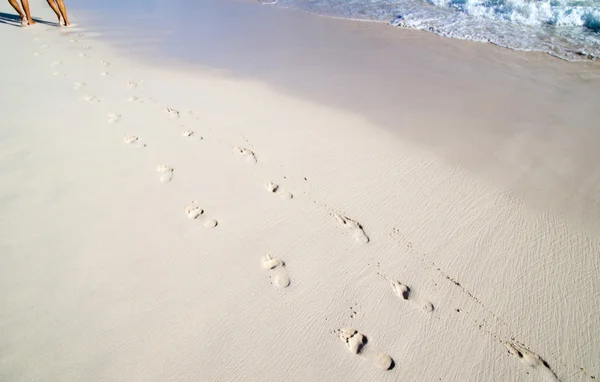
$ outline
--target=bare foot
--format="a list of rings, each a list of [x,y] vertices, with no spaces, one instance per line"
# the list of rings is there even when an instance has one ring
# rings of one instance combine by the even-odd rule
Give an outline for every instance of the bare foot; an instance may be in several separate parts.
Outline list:
[[[21,23],[22,27],[26,27],[28,25],[27,20],[23,15],[21,18]]]
[[[28,23],[29,25],[33,25],[37,23],[32,19],[28,19]]]

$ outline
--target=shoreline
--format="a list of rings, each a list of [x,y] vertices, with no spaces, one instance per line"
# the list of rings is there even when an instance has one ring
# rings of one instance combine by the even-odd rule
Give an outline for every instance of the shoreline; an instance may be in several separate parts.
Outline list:
[[[581,193],[575,184],[589,182],[591,163],[600,161],[600,156],[591,143],[600,140],[600,133],[594,124],[600,115],[590,104],[600,101],[600,67],[594,62],[565,62],[540,52],[520,52],[488,44],[442,37],[417,30],[399,30],[376,23],[355,23],[349,20],[321,17],[294,10],[261,6],[253,1],[208,2],[189,13],[203,27],[185,26],[157,28],[151,13],[143,16],[135,31],[113,32],[126,41],[135,41],[136,33],[143,34],[147,25],[153,25],[160,39],[144,43],[146,52],[135,53],[139,48],[128,43],[138,58],[165,67],[211,70],[236,78],[262,81],[288,94],[321,103],[339,110],[358,112],[374,124],[394,133],[401,141],[409,141],[457,165],[465,167],[484,181],[491,182],[545,209],[549,204],[559,214],[572,213],[572,220],[600,231],[600,224],[595,217],[600,213],[600,203],[592,196],[600,190],[600,185],[595,181],[582,196],[588,199],[586,207],[575,207],[567,195]],[[554,158],[566,155],[567,169],[555,170],[548,168],[542,182],[528,173],[541,165],[539,155]],[[575,187],[557,196],[553,190],[563,188],[566,180]],[[477,146],[466,149],[462,139],[467,135]],[[214,38],[221,38],[222,45],[211,44]],[[523,163],[514,162],[515,149]],[[540,153],[527,152],[532,147]],[[576,126],[590,126],[583,130]]]
[[[553,101],[566,100],[562,86],[575,75],[570,71],[557,80],[548,69],[519,89],[530,90],[508,104],[480,104],[474,109],[435,109],[416,85],[436,86],[444,96],[473,94],[473,88],[447,88],[447,71],[438,63],[410,66],[420,75],[434,67],[441,71],[404,83],[406,104],[370,104],[350,110],[347,100],[336,105],[330,92],[313,98],[300,91],[286,91],[281,83],[217,70],[155,65],[97,38],[93,28],[54,29],[43,25],[25,30],[0,25],[0,33],[10,54],[2,80],[6,87],[0,154],[5,181],[0,187],[0,205],[10,218],[0,221],[0,249],[3,254],[0,331],[6,333],[0,356],[0,380],[203,380],[251,378],[270,380],[433,380],[442,377],[454,380],[589,380],[598,376],[600,340],[598,310],[600,230],[591,220],[598,181],[591,138],[583,145],[585,133],[556,128],[538,133],[521,120],[507,120],[510,134],[493,124],[477,134],[456,127],[465,121],[484,120],[499,107],[521,103],[538,88]],[[404,114],[403,123],[415,122],[434,135],[444,131],[435,122],[444,121],[452,149],[468,152],[457,159],[441,146],[419,139],[420,129],[393,129],[372,113],[396,106]],[[526,61],[501,62],[492,74],[473,70],[483,58],[464,46],[473,67],[449,66],[451,73],[462,67],[488,83],[508,82],[498,93],[527,77]],[[354,355],[340,338],[340,329],[351,327],[369,338],[363,352]],[[486,167],[482,164],[489,141],[504,142],[498,161]],[[552,197],[569,202],[570,212],[548,203],[540,185],[551,185]],[[526,197],[514,191],[513,167],[522,169]],[[396,362],[393,370],[378,370],[377,352],[385,353]],[[565,161],[578,150],[589,164],[575,173],[578,162]],[[410,110],[415,105],[441,116],[429,119]],[[275,267],[263,266],[267,253],[282,260]],[[593,92],[596,81],[585,85],[566,89]],[[582,120],[594,117],[592,97],[587,108]],[[282,67],[276,78],[302,66]],[[340,81],[353,72],[344,67],[338,73]],[[405,40],[408,52],[422,48]],[[571,175],[572,184],[560,182],[562,174]],[[398,294],[398,285],[408,286],[410,292]],[[329,83],[324,81],[312,91],[321,92]],[[579,139],[564,141],[564,132]],[[349,87],[368,83],[368,76]]]
[[[494,45],[505,49],[520,52],[542,53],[567,62],[589,62],[598,63],[599,57],[592,54],[579,51],[571,50],[567,52],[572,55],[571,59],[559,55],[550,51],[546,51],[531,49],[513,47],[496,42],[490,39],[486,40],[479,40],[447,34],[439,33],[431,29],[405,25],[394,25],[393,22],[404,20],[402,15],[388,21],[382,20],[354,18],[323,14],[306,10],[282,6],[280,8],[276,3],[266,4],[259,4],[265,6],[279,7],[279,8],[303,13],[314,16],[328,18],[338,20],[344,20],[356,22],[362,22],[384,24],[396,28],[421,31],[433,34],[441,37],[465,41]]]
[[[600,58],[598,57],[588,55],[586,56],[581,52],[571,52],[575,55],[585,57],[579,60],[569,59],[550,52],[528,49],[521,49],[502,45],[493,41],[474,40],[460,37],[442,35],[430,30],[407,26],[399,26],[391,24],[394,20],[386,21],[355,18],[320,14],[319,13],[286,7],[282,7],[282,9],[298,12],[317,17],[320,17],[337,20],[363,23],[371,23],[381,25],[386,25],[393,28],[404,29],[424,32],[432,34],[440,37],[483,44],[488,44],[512,51],[530,53],[541,53],[560,60],[563,61],[573,63],[589,63],[600,64]],[[263,6],[275,6],[275,4],[260,4]]]

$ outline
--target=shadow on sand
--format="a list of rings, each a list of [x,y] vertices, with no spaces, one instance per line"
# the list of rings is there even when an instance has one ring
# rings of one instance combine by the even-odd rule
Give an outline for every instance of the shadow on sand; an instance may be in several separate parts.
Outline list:
[[[21,21],[20,17],[16,14],[11,14],[0,12],[0,24],[5,24],[17,27],[21,27]],[[36,18],[34,16],[33,20],[37,23],[53,26],[58,26],[58,23],[54,22],[50,22]]]

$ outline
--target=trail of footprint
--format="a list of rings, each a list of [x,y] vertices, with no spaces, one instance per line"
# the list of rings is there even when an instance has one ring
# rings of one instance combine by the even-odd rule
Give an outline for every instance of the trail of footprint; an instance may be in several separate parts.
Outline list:
[[[269,254],[262,256],[262,264],[264,268],[271,270],[272,275],[271,276],[272,283],[275,287],[280,288],[285,288],[289,286],[291,282],[283,260],[280,259]]]
[[[86,86],[86,83],[84,82],[78,82],[74,84],[74,89],[77,90],[78,90]]]
[[[368,243],[370,240],[364,231],[363,227],[356,221],[347,217],[339,214],[334,214],[334,216],[339,223],[344,227],[353,231],[352,235],[354,239],[357,243],[364,244]]]
[[[170,119],[177,119],[180,117],[180,113],[179,111],[172,108],[166,107],[165,106],[164,110],[168,115]]]
[[[476,327],[490,336],[495,341],[502,344],[508,348],[510,354],[514,355],[521,359],[523,363],[528,364],[539,365],[538,361],[542,363],[547,372],[551,375],[553,379],[558,380],[556,375],[547,362],[537,355],[527,349],[523,343],[515,339],[513,332],[509,325],[500,317],[487,308],[476,295],[443,270],[434,262],[426,259],[426,254],[421,254],[413,248],[413,243],[409,241],[402,235],[398,229],[394,228],[392,232],[391,237],[397,240],[400,245],[407,248],[409,253],[422,261],[426,268],[435,271],[441,275],[468,297],[480,308],[482,313],[487,317],[480,321],[475,320]],[[498,328],[489,327],[489,320],[503,326],[506,333]],[[558,362],[569,368],[560,358],[556,357]],[[573,368],[583,371],[583,368],[572,365]],[[584,371],[587,377],[589,375]]]
[[[173,175],[174,169],[167,165],[158,165],[156,169],[156,171],[160,173],[160,175],[159,179],[162,183],[166,183],[171,181],[173,177]]]
[[[108,123],[113,124],[119,122],[121,118],[121,115],[113,112],[112,112],[108,114]]]
[[[248,149],[242,147],[236,146],[234,148],[238,154],[243,155],[241,156],[245,157],[246,161],[252,163],[257,163],[257,160],[255,155],[254,152]]]
[[[408,286],[397,281],[387,279],[391,284],[393,290],[395,294],[399,297],[404,300],[410,301],[417,305],[423,311],[429,313],[433,311],[434,307],[432,303],[426,300],[415,299],[411,295],[411,290]]]
[[[101,65],[108,67],[109,65],[110,67],[110,62],[102,60],[100,61]]]
[[[139,137],[131,135],[126,134],[125,139],[124,137],[124,142],[138,148],[141,148],[146,147],[146,144],[140,141]]]
[[[529,367],[542,370],[550,378],[555,381],[559,381],[558,377],[550,367],[546,361],[536,354],[530,351],[523,346],[513,343],[505,343],[505,345],[508,350],[509,354],[510,354],[520,359],[522,363]]]
[[[368,341],[366,336],[352,328],[340,328],[339,333],[340,339],[345,342],[346,346],[352,353],[360,356],[364,359],[369,361],[375,366],[384,370],[391,370],[394,366],[394,361],[390,356],[384,353],[367,349],[366,346]]]
[[[110,73],[106,71],[105,72],[101,72],[100,75],[103,76],[110,76]]]
[[[271,182],[269,182],[265,187],[269,192],[274,193],[281,197],[281,198],[285,200],[289,200],[293,198],[293,196],[291,193],[287,192],[282,189],[277,185]]]
[[[137,82],[129,81],[127,83],[127,87],[131,89],[137,88],[138,84]]]
[[[184,209],[189,218],[195,220],[203,216],[204,212],[199,206],[196,201],[192,201],[192,202],[184,207]],[[209,218],[202,218],[201,221],[202,225],[207,228],[211,228],[215,227],[219,224],[215,219]]]

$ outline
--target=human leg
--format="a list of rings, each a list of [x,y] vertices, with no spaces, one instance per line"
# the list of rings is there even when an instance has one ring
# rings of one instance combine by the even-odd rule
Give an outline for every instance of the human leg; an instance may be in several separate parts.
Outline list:
[[[23,7],[23,9],[27,18],[29,25],[31,25],[35,24],[35,22],[31,17],[30,9],[29,5],[28,0],[21,0],[21,3]]]
[[[59,10],[56,4],[55,0],[47,0],[48,5],[50,6],[56,15],[58,20],[58,23],[60,26],[61,22],[61,16],[59,12]]]
[[[9,3],[15,10],[19,15],[22,21],[26,21],[26,16],[22,11],[19,5],[16,0],[8,0]]]
[[[56,0],[60,13],[61,14],[64,21],[64,25],[66,26],[70,25],[69,21],[68,20],[66,8],[63,0]]]

